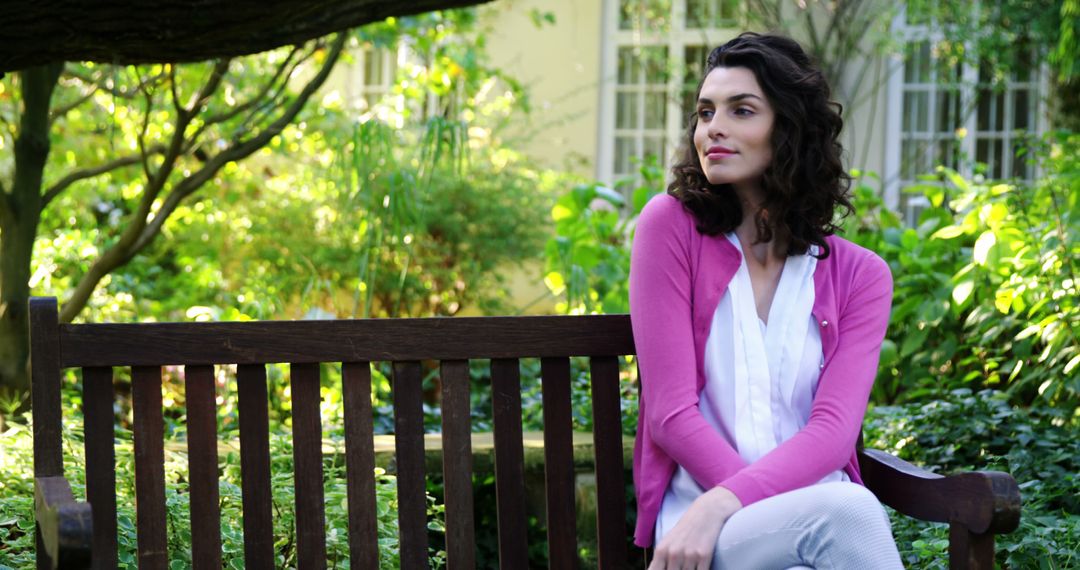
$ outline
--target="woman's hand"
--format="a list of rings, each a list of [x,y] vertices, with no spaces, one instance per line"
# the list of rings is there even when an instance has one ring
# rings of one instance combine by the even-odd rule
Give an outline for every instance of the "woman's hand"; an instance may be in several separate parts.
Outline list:
[[[709,570],[720,531],[728,518],[743,506],[740,501],[730,490],[723,487],[716,487],[697,498],[687,510],[673,529],[659,542],[648,570]]]

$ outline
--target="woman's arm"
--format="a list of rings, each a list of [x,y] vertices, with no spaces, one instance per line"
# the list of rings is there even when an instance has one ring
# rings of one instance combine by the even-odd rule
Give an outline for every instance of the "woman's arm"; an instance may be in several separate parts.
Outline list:
[[[650,436],[673,460],[686,469],[699,484],[708,490],[733,475],[746,464],[734,449],[703,417],[698,406],[697,362],[693,332],[690,253],[690,233],[696,230],[677,199],[664,195],[651,200],[640,215],[633,243],[630,273],[630,306],[634,338],[641,372],[643,421],[648,422]]]
[[[721,483],[738,497],[743,505],[815,483],[827,475],[845,466],[853,453],[877,369],[881,344],[888,324],[892,299],[892,279],[888,266],[877,256],[869,254],[853,278],[852,292],[838,317],[837,347],[833,355],[822,371],[807,425],[792,437],[752,464]]]

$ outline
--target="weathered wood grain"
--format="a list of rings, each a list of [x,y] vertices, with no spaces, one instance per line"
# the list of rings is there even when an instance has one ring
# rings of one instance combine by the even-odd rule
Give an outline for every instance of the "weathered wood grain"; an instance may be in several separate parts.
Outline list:
[[[634,348],[628,315],[594,315],[567,317],[493,317],[341,320],[333,321],[279,321],[60,325],[63,366],[107,366],[290,362],[294,363],[425,360],[457,360],[484,358],[556,357],[582,355],[614,356],[633,353]]]

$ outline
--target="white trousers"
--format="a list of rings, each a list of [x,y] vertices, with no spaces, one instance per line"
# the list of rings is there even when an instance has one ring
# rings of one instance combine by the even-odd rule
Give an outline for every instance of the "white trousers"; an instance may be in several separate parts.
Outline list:
[[[860,485],[848,482],[829,482],[810,486],[764,499],[738,511],[726,521],[717,542],[712,565],[713,570],[846,569],[890,570],[903,568],[892,534],[888,516],[872,492]],[[657,535],[670,530],[657,527]]]

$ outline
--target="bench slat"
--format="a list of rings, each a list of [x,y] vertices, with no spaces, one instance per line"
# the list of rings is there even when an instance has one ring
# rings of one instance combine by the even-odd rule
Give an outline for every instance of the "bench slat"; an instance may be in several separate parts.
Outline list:
[[[373,432],[373,420],[371,399],[371,371],[369,362],[347,362],[342,364],[342,388],[343,392],[349,537],[351,568],[377,568],[379,564],[377,537],[374,471],[375,466]]]
[[[475,544],[472,481],[471,420],[469,363],[463,359],[441,363],[444,497],[446,517],[446,542],[449,570],[473,570],[475,566]]]
[[[554,316],[328,320],[322,321],[271,321],[60,325],[63,367],[120,365],[309,362],[444,360],[478,358],[505,358],[586,355],[620,355],[634,352],[628,315],[593,315],[572,317]]]
[[[625,568],[626,556],[625,491],[623,469],[619,373],[617,357],[605,357],[591,358],[591,373],[594,431],[595,462],[597,485],[597,524],[598,560],[600,568]]]
[[[265,364],[238,365],[237,372],[242,491],[245,566],[252,568],[274,568],[274,561],[269,445],[267,389]]]
[[[96,367],[83,369],[84,443],[86,462],[86,495],[92,509],[93,533],[93,550],[92,565],[93,569],[111,569],[117,567],[117,510],[114,442],[115,438],[113,405],[114,401],[113,372],[111,368]]]
[[[28,304],[31,335],[30,344],[33,427],[34,477],[50,477],[63,475],[61,385],[62,334],[58,334],[58,311],[55,298],[31,298]]]
[[[168,564],[167,549],[164,475],[164,425],[163,420],[161,367],[140,366],[132,368],[133,434],[134,439],[138,565],[140,569],[166,569]]]
[[[222,565],[221,558],[221,528],[219,498],[218,454],[217,445],[217,414],[214,370],[213,366],[186,366],[184,372],[189,462],[191,531],[192,535],[192,567],[197,570],[221,569]]]
[[[397,474],[401,563],[402,570],[424,569],[428,566],[426,516],[427,512],[424,455],[424,424],[422,396],[422,372],[420,363],[415,361],[393,363],[393,392],[395,423],[395,441]]]
[[[491,365],[495,452],[496,487],[498,519],[499,555],[501,568],[528,568],[527,554],[524,479],[524,462],[522,444],[522,426],[519,365],[517,359],[493,359]]]
[[[322,460],[322,435],[320,409],[320,377],[319,364],[291,364],[291,388],[293,423],[293,441],[295,488],[295,509],[297,540],[297,567],[301,570],[326,567],[326,540]]]
[[[547,528],[549,550],[549,567],[553,570],[572,570],[578,566],[577,553],[574,469],[572,434],[570,362],[568,358],[543,358],[541,362],[543,408]]]

